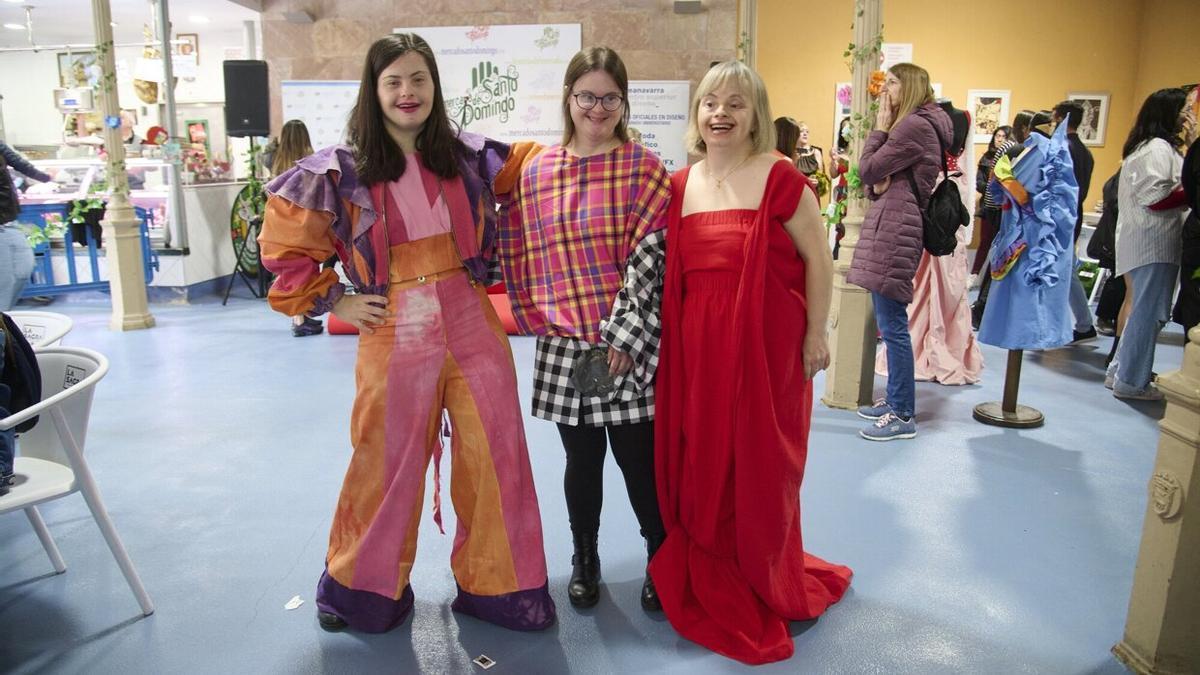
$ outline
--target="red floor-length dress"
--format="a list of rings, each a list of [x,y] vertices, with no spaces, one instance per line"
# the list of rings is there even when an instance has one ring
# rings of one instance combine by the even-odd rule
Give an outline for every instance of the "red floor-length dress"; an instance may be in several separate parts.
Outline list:
[[[788,162],[779,162],[771,169],[760,209],[705,212],[680,217],[688,169],[675,174],[668,234],[668,260],[663,303],[663,338],[658,382],[656,458],[659,495],[667,537],[650,566],[667,618],[681,635],[726,656],[752,665],[790,658],[794,650],[787,621],[813,619],[844,594],[852,574],[850,568],[831,564],[803,552],[799,493],[805,465],[812,406],[812,384],[804,377],[801,347],[806,332],[805,267],[783,225],[795,211],[807,182]]]

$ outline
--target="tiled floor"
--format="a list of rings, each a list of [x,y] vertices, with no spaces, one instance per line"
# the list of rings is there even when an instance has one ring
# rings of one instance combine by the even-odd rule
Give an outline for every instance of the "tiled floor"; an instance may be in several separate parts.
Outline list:
[[[271,314],[260,300],[234,299],[230,304],[154,305],[158,328],[125,334],[109,332],[106,304],[61,300],[47,309],[69,313],[77,323],[66,344],[95,348],[111,358],[112,369],[97,391],[87,453],[111,513],[158,609],[144,619],[78,495],[42,509],[70,568],[57,577],[23,515],[0,517],[0,671],[90,673],[464,673],[481,671],[470,660],[483,653],[498,661],[494,673],[707,673],[751,670],[679,638],[661,616],[646,615],[637,603],[645,556],[615,463],[608,463],[601,548],[606,586],[598,608],[574,611],[564,597],[571,550],[561,489],[562,451],[553,425],[529,418],[527,428],[545,529],[552,590],[560,611],[559,625],[541,634],[512,633],[448,611],[455,587],[447,565],[451,538],[438,535],[427,509],[413,583],[418,598],[413,618],[387,635],[327,634],[316,626],[312,593],[322,565],[331,513],[346,463],[355,338],[326,336],[293,339],[286,318]],[[803,499],[806,546],[814,553],[856,569],[849,595],[816,623],[794,625],[796,655],[789,661],[755,669],[762,673],[1120,673],[1108,650],[1122,633],[1162,405],[1121,403],[1102,387],[1101,363],[1109,342],[1026,355],[1020,400],[1046,412],[1045,428],[1020,432],[983,426],[970,419],[974,403],[1000,398],[1004,352],[985,347],[988,368],[979,386],[918,385],[920,436],[912,441],[877,444],[858,439],[856,416],[817,405]],[[1160,342],[1155,369],[1162,373],[1179,367],[1183,337],[1176,326]],[[533,342],[513,339],[524,401],[528,401]],[[306,602],[295,611],[283,607],[297,594]]]

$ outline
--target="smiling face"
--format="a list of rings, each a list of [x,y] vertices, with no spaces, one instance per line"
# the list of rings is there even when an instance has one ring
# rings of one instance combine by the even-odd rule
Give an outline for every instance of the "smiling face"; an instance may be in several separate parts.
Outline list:
[[[622,97],[622,91],[613,77],[603,70],[592,70],[579,77],[571,87],[568,103],[571,117],[574,127],[575,139],[592,146],[605,144],[617,138],[615,131],[624,114],[625,105],[623,101],[614,111],[606,110],[602,102],[605,97]],[[580,94],[590,94],[595,104],[588,110],[580,106],[579,99],[585,97]]]
[[[384,118],[384,125],[390,135],[406,150],[411,151],[415,146],[415,139],[429,117],[435,97],[435,88],[429,68],[423,56],[415,51],[409,51],[397,58],[381,72],[377,81],[377,96]]]
[[[809,127],[805,124],[801,124],[799,127],[799,145],[802,147],[807,147],[809,144]]]
[[[700,136],[709,151],[719,148],[732,149],[743,145],[750,146],[753,123],[753,113],[750,103],[744,93],[731,82],[726,82],[700,99],[697,112],[697,121]]]

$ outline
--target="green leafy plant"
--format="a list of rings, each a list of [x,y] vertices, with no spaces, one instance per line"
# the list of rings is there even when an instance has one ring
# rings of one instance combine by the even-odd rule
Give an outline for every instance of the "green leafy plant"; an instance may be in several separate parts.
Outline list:
[[[259,176],[260,163],[259,158],[264,148],[252,143],[247,154],[247,162],[246,166],[248,170],[247,188],[253,215],[260,218],[264,216],[266,196],[265,187]]]

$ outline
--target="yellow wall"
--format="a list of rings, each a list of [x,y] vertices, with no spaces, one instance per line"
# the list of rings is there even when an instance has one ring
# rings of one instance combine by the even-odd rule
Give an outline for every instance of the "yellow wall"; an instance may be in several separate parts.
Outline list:
[[[1121,146],[1141,102],[1150,91],[1200,79],[1194,30],[1200,23],[1200,0],[1010,0],[1001,4],[980,0],[961,0],[955,3],[920,0],[883,0],[884,39],[888,42],[914,43],[913,61],[929,70],[932,80],[943,84],[942,94],[964,108],[968,89],[1011,89],[1010,117],[1021,109],[1050,109],[1070,91],[1102,91],[1111,94],[1105,145],[1091,148],[1096,160],[1088,206],[1098,200],[1102,183],[1119,167]],[[851,79],[841,54],[852,40],[853,0],[837,0],[825,3],[789,0],[758,0],[757,65],[771,93],[773,113],[808,120],[817,144],[829,148],[833,126],[834,83]],[[1030,17],[1002,25],[996,8],[1002,7],[1007,17]],[[986,146],[976,146],[977,157]]]

